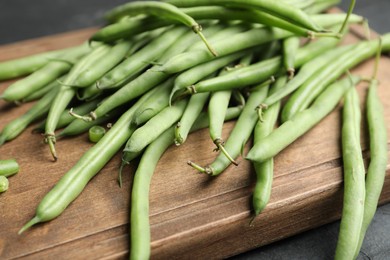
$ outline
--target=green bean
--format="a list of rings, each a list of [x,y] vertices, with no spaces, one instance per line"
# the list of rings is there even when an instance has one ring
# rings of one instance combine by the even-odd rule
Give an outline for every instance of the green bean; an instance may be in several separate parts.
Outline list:
[[[296,53],[298,51],[300,43],[300,39],[301,38],[292,36],[285,39],[284,38],[283,45],[283,65],[288,74],[290,79],[292,79],[293,78],[295,74],[295,70],[294,66]]]
[[[149,98],[148,102],[146,102],[137,109],[131,123],[137,126],[139,126],[147,121],[169,105],[169,95],[171,91],[173,84],[175,78],[174,77],[167,80],[155,88],[158,88],[153,95]],[[153,100],[153,102],[149,102],[149,100]]]
[[[0,146],[6,142],[11,140],[15,138],[23,132],[27,127],[30,124],[34,121],[47,114],[55,96],[57,95],[59,88],[54,88],[43,97],[29,109],[26,113],[10,122],[6,125],[5,125],[0,134]]]
[[[94,64],[91,68],[88,68],[79,75],[72,84],[78,87],[87,87],[93,84],[109,71],[113,68],[124,59],[129,51],[133,44],[132,42],[126,40],[119,43],[114,46],[109,50],[107,50],[106,54],[101,57],[98,63]]]
[[[265,43],[275,39],[279,39],[284,38],[290,36],[291,33],[285,31],[273,29],[265,28],[257,28],[244,32],[240,33],[230,37],[229,41],[219,41],[213,44],[214,48],[216,49],[220,56],[224,56],[229,54]],[[193,50],[195,51],[185,52],[180,54],[173,57],[158,70],[168,74],[171,74],[179,72],[195,66],[202,63],[215,59],[210,53],[203,50]]]
[[[180,26],[176,26],[178,27],[169,28],[161,35],[150,42],[150,43],[117,66],[116,68],[109,72],[103,77],[98,81],[98,88],[103,89],[117,86],[124,82],[125,82],[136,74],[142,71],[149,66],[148,61],[154,61],[160,57],[177,39],[186,32],[185,28]]]
[[[78,49],[87,47],[87,43],[82,46],[73,47],[60,50],[50,51],[32,55],[7,61],[0,62],[0,80],[5,80],[10,79],[29,74],[37,70],[42,67],[50,61],[58,58],[62,55],[70,51],[74,51]]]
[[[87,46],[83,45],[81,47],[67,52],[63,55],[59,57],[50,61],[45,65],[30,75],[12,84],[3,92],[2,97],[4,99],[7,101],[19,101],[23,99],[52,82],[70,70],[75,62],[82,56],[91,50]]]
[[[347,51],[336,60],[323,69],[319,74],[314,75],[292,95],[282,110],[282,121],[286,121],[299,111],[301,111],[309,106],[310,104],[327,85],[335,80],[343,74],[347,70],[355,66],[365,60],[374,55],[378,46],[378,40],[374,41],[369,41],[356,44],[353,50]],[[383,35],[383,51],[390,51],[390,34]]]
[[[96,99],[89,102],[84,103],[77,107],[69,109],[63,111],[60,117],[56,127],[56,130],[67,126],[75,119],[70,113],[70,112],[79,114],[83,114],[88,112],[95,108],[102,100],[103,99]],[[34,130],[37,131],[44,131],[46,123],[46,120],[45,120],[39,124]]]
[[[117,91],[113,94],[94,111],[91,112],[89,116],[84,116],[82,120],[90,121],[98,118],[101,116],[106,114],[114,108],[132,100],[133,99],[141,95],[158,84],[162,82],[170,76],[168,74],[156,72],[159,67],[160,66],[156,65],[149,70],[142,74],[134,80],[130,82],[126,85]],[[194,39],[192,33],[186,33],[175,42],[165,53],[158,61],[160,63],[166,61],[170,57],[178,53],[180,53],[193,43]],[[205,36],[209,33],[213,33],[221,27],[217,25],[218,26],[213,26],[206,30],[205,31]],[[77,120],[73,123],[77,124]]]
[[[256,183],[253,191],[252,204],[255,213],[255,217],[260,214],[260,213],[267,205],[271,195],[272,184],[273,180],[273,171],[274,163],[273,158],[271,158],[261,163],[254,162],[253,164],[256,174]],[[256,143],[270,134],[273,130],[275,126],[278,117],[281,104],[278,102],[269,107],[269,108],[265,113],[263,117],[264,120],[259,120],[256,125],[254,131],[254,143]],[[286,76],[279,78],[272,87],[270,91],[270,94],[274,93],[280,89],[283,88],[287,80]]]
[[[290,94],[303,84],[307,80],[312,76],[315,75],[335,59],[347,51],[354,49],[354,45],[347,45],[345,46],[341,46],[323,53],[323,54],[319,55],[303,65],[300,69],[298,74],[290,81],[287,83],[285,87],[273,93],[264,100],[263,104],[260,105],[261,108],[266,108],[276,102],[280,100]]]
[[[170,100],[174,99],[176,98],[175,93],[178,92],[184,88],[188,87],[211,74],[224,67],[241,57],[248,54],[250,50],[245,50],[243,51],[239,51],[225,56],[219,57],[210,61],[203,63],[191,68],[188,70],[180,74],[175,81],[175,84],[173,88],[171,93]]]
[[[173,144],[174,134],[174,126],[168,129],[149,145],[142,156],[134,176],[131,200],[131,213],[130,217],[131,221],[130,226],[130,259],[148,259],[150,256],[150,235],[149,212],[149,198],[151,179],[159,160],[168,147]],[[207,127],[209,121],[205,112],[199,116],[190,132]],[[226,115],[226,120],[230,120],[237,116],[238,109],[230,108]]]
[[[106,14],[106,19],[111,21],[116,20],[124,16],[129,15],[137,15],[141,13],[156,16],[160,18],[177,21],[191,28],[195,33],[199,35],[201,39],[205,44],[207,48],[213,56],[217,56],[217,54],[214,50],[208,43],[205,37],[202,32],[202,28],[194,19],[183,12],[178,8],[170,4],[162,2],[145,1],[139,2],[136,1],[121,5],[113,9]]]
[[[315,101],[310,108],[307,109],[298,113],[288,121],[285,122],[265,138],[258,141],[247,154],[246,159],[261,163],[273,157],[317,124],[328,114],[334,109],[343,95],[351,86],[351,79],[346,78],[336,82],[327,88]],[[355,84],[361,80],[357,77],[353,77],[352,81]]]
[[[27,96],[26,98],[22,99],[22,101],[23,103],[28,102],[30,102],[41,98],[51,90],[51,89],[60,87],[60,81],[61,83],[66,76],[67,75],[63,76],[57,80],[55,80],[44,87]]]
[[[125,147],[124,151],[127,151],[133,153],[141,151],[143,149],[154,140],[161,134],[179,120],[183,113],[187,104],[187,100],[180,100],[173,105],[162,110],[162,111],[145,123],[145,125],[137,129],[131,136]]]
[[[228,25],[221,23],[222,26],[224,26],[220,31],[216,32],[209,39],[209,43],[213,44],[218,41],[225,40],[233,35],[246,31],[252,28],[251,24],[244,23],[230,24]],[[204,47],[202,42],[196,42],[185,51],[190,51],[197,50],[205,48]]]
[[[265,80],[271,76],[277,74],[280,70],[282,64],[281,57],[277,57],[262,61],[240,69],[226,75],[220,76],[212,79],[201,81],[187,89],[182,95],[187,94],[198,93],[246,87],[253,84],[257,84]],[[324,38],[303,47],[297,52],[295,67],[297,68],[319,54],[337,45],[338,39]]]
[[[154,91],[152,90],[141,97],[128,111],[123,114],[102,139],[84,154],[80,159],[60,180],[42,200],[37,207],[35,216],[20,229],[19,234],[20,234],[35,224],[48,221],[55,218],[61,214],[72,201],[76,199],[88,183],[104,166],[118,151],[131,135],[132,131],[128,125],[139,105],[146,101]]]
[[[257,121],[257,115],[255,109],[259,100],[263,100],[266,96],[268,91],[268,87],[265,87],[264,84],[260,84],[261,87],[251,93],[240,116],[239,117],[237,122],[225,144],[225,148],[231,156],[233,158],[237,158],[250,136]],[[196,169],[201,172],[213,176],[219,175],[221,173],[231,164],[230,160],[223,154],[219,154],[215,160],[208,166],[204,168],[199,166],[189,160],[188,164]]]
[[[375,78],[376,72],[374,72],[374,76],[370,83],[366,100],[367,107],[366,110],[366,116],[368,125],[370,144],[370,161],[367,172],[365,185],[366,193],[364,205],[364,211],[362,228],[360,232],[359,246],[354,256],[357,256],[361,247],[366,232],[374,216],[385,179],[388,158],[387,153],[387,131],[386,122],[384,118],[384,110],[377,91],[378,82]],[[377,64],[379,61],[379,56],[377,56]],[[376,67],[375,71],[377,71],[377,66]]]
[[[104,128],[100,126],[94,125],[96,126],[92,126],[89,130],[89,138],[90,142],[95,143],[99,142],[102,139],[106,132],[105,128]]]
[[[15,159],[10,159],[8,160],[0,160],[0,176],[10,177],[11,176],[19,172],[19,166]]]
[[[7,178],[7,177],[0,175],[0,193],[7,191],[9,186],[9,182]]]
[[[204,93],[196,94],[190,97],[188,104],[180,120],[177,124],[175,130],[175,136],[174,141],[175,145],[179,146],[185,142],[188,136],[189,131],[204,107],[209,97],[209,93]]]
[[[343,159],[344,181],[344,188],[343,207],[339,233],[336,250],[335,259],[354,259],[355,252],[357,251],[359,242],[359,235],[361,231],[363,220],[365,193],[365,171],[360,142],[360,116],[359,98],[355,88],[351,88],[345,95],[343,113],[342,136],[342,149]]]
[[[209,119],[209,133],[211,138],[213,142],[216,146],[216,151],[221,151],[234,165],[238,165],[236,161],[229,154],[224,147],[224,141],[222,137],[222,133],[224,120],[225,116],[232,94],[232,90],[227,90],[225,91],[219,91],[211,93],[208,109]],[[250,54],[249,54],[242,57],[238,66],[248,66],[251,62],[254,57]],[[232,72],[234,68],[230,70],[224,70],[220,72],[220,75],[226,74]],[[242,103],[242,105],[245,105],[245,99]]]
[[[216,0],[212,1],[202,0],[188,0],[184,1],[180,0],[171,0],[167,2],[180,7],[187,7],[205,5],[219,5],[235,7],[239,8],[252,9],[256,9],[277,17],[292,23],[317,32],[322,31],[322,28],[316,24],[309,18],[307,14],[298,8],[295,7],[284,2],[261,0],[249,0],[244,2],[239,0]]]
[[[101,45],[96,48],[89,54],[81,59],[80,61],[75,64],[62,84],[62,85],[53,101],[49,111],[45,127],[45,140],[49,145],[51,154],[56,162],[57,158],[57,155],[54,147],[56,140],[54,132],[58,123],[61,114],[65,109],[75,95],[76,91],[72,86],[75,79],[87,68],[96,63],[101,57],[105,55],[110,48],[106,45]]]

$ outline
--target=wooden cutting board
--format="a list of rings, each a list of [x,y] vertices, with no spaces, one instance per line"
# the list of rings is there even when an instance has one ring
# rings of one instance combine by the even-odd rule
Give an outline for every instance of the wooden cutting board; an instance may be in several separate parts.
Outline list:
[[[150,216],[152,235],[152,257],[156,259],[188,258],[201,259],[224,258],[276,241],[339,219],[342,205],[342,163],[340,147],[340,135],[341,111],[339,107],[313,129],[276,157],[275,172],[271,201],[265,210],[256,220],[253,227],[248,226],[251,216],[251,193],[255,180],[253,171],[248,162],[240,157],[238,167],[233,166],[216,178],[198,174],[185,164],[190,159],[203,165],[210,163],[216,155],[206,129],[191,135],[182,147],[171,147],[161,160],[153,177],[150,199]],[[129,249],[129,203],[132,177],[136,164],[126,170],[123,189],[119,188],[116,181],[120,156],[119,152],[89,184],[80,196],[57,218],[47,223],[37,225],[22,235],[17,235],[17,231],[32,217],[39,202],[67,170],[71,168],[87,149],[91,147],[86,135],[62,140],[57,143],[59,162],[53,163],[40,135],[31,134],[31,126],[17,139],[0,147],[0,159],[15,158],[21,164],[20,174],[10,178],[10,187],[8,191],[0,195],[0,259],[8,259],[21,257],[32,259],[106,259],[127,258]],[[0,47],[0,61],[45,51],[80,44],[97,29],[93,28],[21,42]],[[390,59],[382,56],[379,69],[380,95],[385,107],[386,120],[390,123]],[[32,104],[17,106],[0,101],[0,127],[27,110]],[[369,60],[352,71],[369,77],[372,72],[373,60]],[[390,202],[390,173],[388,169],[385,185],[380,203]],[[369,157],[366,126],[362,125],[362,150],[365,158]],[[361,37],[359,29],[353,29],[344,42],[351,43]],[[363,105],[368,84],[362,84],[358,88]],[[227,137],[235,123],[228,122],[223,135]],[[4,90],[10,82],[0,83],[0,91]],[[390,128],[388,123],[388,134],[390,137]]]

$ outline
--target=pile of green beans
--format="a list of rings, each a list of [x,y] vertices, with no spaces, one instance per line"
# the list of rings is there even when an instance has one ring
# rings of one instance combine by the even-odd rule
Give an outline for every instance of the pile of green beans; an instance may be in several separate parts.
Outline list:
[[[200,165],[188,159],[187,163],[197,171],[215,177],[224,178],[222,173],[229,167],[239,167],[240,156],[252,162],[257,179],[253,191],[252,205],[254,213],[251,223],[255,224],[257,216],[266,208],[271,196],[274,169],[277,165],[273,158],[297,139],[319,123],[344,99],[342,141],[345,193],[340,233],[336,250],[336,259],[352,259],[356,257],[363,242],[364,236],[374,215],[385,176],[387,161],[387,144],[386,127],[377,91],[378,83],[374,76],[370,83],[367,106],[371,159],[366,181],[360,145],[360,110],[354,86],[363,80],[364,76],[343,77],[347,71],[378,53],[390,51],[390,34],[383,35],[381,40],[366,40],[347,45],[339,46],[345,26],[351,23],[363,23],[366,19],[352,13],[353,0],[348,14],[326,14],[320,13],[339,2],[335,0],[286,0],[282,1],[254,0],[243,1],[237,0],[168,0],[164,1],[136,1],[121,5],[106,13],[107,25],[91,36],[88,42],[72,48],[47,52],[0,63],[0,81],[26,76],[10,85],[0,96],[5,101],[18,103],[35,102],[25,114],[15,118],[0,129],[0,146],[14,139],[30,126],[35,124],[35,132],[42,131],[54,160],[61,159],[61,151],[56,151],[55,143],[73,135],[88,134],[93,145],[39,203],[34,217],[21,228],[19,234],[38,223],[49,221],[60,216],[70,203],[78,197],[89,182],[119,151],[123,149],[118,181],[122,187],[122,172],[136,158],[141,158],[134,177],[130,219],[131,230],[130,259],[150,259],[149,193],[152,176],[162,155],[172,144],[185,145],[188,135],[197,129],[209,127],[209,134],[218,154],[209,165]],[[0,161],[0,193],[8,188],[8,177],[19,171],[19,167],[14,160]],[[228,138],[222,138],[223,123],[238,118]],[[253,136],[254,142],[248,154],[243,154],[243,149]]]

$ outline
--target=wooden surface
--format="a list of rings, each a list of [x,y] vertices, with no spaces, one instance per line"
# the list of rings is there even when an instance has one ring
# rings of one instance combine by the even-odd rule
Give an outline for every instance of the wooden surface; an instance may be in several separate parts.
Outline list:
[[[215,155],[206,130],[196,132],[190,136],[186,144],[180,147],[171,147],[161,160],[152,181],[150,201],[150,218],[152,230],[152,258],[157,259],[201,259],[224,258],[311,229],[340,218],[342,195],[342,161],[340,157],[340,108],[332,113],[317,126],[276,157],[275,172],[271,201],[265,210],[256,220],[253,227],[248,226],[251,217],[250,199],[254,181],[254,175],[249,163],[241,158],[239,167],[231,167],[216,179],[197,174],[185,164],[190,159],[204,165],[212,161]],[[92,180],[80,196],[65,211],[62,215],[50,222],[37,225],[19,237],[16,232],[34,215],[36,206],[43,197],[61,177],[90,146],[85,135],[60,141],[56,144],[60,159],[56,164],[51,161],[49,152],[40,135],[32,135],[30,127],[25,133],[15,140],[0,147],[0,159],[16,158],[22,168],[19,174],[10,178],[10,190],[0,195],[0,259],[24,258],[33,259],[108,259],[127,258],[129,247],[129,206],[131,179],[134,169],[127,169],[124,178],[124,186],[121,190],[117,185],[117,169],[120,159],[119,154]],[[0,61],[52,49],[75,45],[88,38],[95,29],[88,29],[4,46],[0,46]],[[385,107],[386,121],[390,120],[390,76],[387,72],[390,67],[390,59],[383,57],[379,68],[380,94]],[[0,101],[0,127],[27,110],[30,104],[19,107]],[[353,72],[371,76],[373,60],[361,64]],[[388,171],[381,203],[390,201],[390,179]],[[362,146],[364,157],[368,157],[366,131],[363,125]],[[365,83],[358,86],[363,105],[367,87]],[[226,123],[224,135],[227,136],[235,122]],[[345,41],[350,42],[356,41],[357,36],[351,34]],[[10,82],[0,83],[1,92]]]

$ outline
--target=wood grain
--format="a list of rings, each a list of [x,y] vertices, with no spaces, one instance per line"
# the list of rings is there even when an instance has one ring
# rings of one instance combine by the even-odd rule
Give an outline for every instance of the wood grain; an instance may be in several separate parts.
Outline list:
[[[250,199],[254,181],[254,175],[249,163],[241,159],[238,167],[231,167],[216,179],[197,174],[185,165],[188,158],[203,165],[211,162],[215,156],[207,131],[202,130],[190,135],[187,143],[180,147],[171,147],[161,160],[153,177],[150,198],[150,216],[152,231],[152,259],[211,259],[231,256],[325,224],[340,218],[342,198],[342,163],[340,148],[340,107],[319,124],[276,157],[275,172],[271,201],[265,210],[256,220],[253,227],[248,226],[251,216]],[[57,163],[51,162],[47,147],[42,143],[42,136],[30,134],[31,126],[17,139],[0,147],[0,159],[16,158],[22,167],[20,173],[10,179],[10,190],[0,195],[0,259],[22,258],[35,259],[88,259],[92,258],[111,259],[120,259],[128,257],[129,243],[129,201],[131,186],[131,178],[137,163],[126,170],[123,189],[118,188],[116,180],[120,154],[111,160],[106,166],[89,184],[80,196],[57,219],[37,226],[20,236],[16,235],[21,226],[34,215],[35,209],[41,199],[90,146],[85,135],[58,141],[57,148],[60,158]],[[84,41],[96,29],[89,29],[7,45],[0,47],[0,61],[44,51],[76,45]],[[390,76],[387,72],[390,67],[390,58],[382,57],[379,72],[380,85],[379,90],[385,109],[386,121],[390,122]],[[0,127],[27,110],[32,105],[16,106],[0,101]],[[370,60],[357,67],[352,72],[370,76],[374,62]],[[390,172],[388,168],[385,186],[382,194],[381,203],[390,201]],[[366,127],[362,124],[362,147],[365,159],[369,158]],[[360,84],[358,88],[363,107],[367,84]],[[226,123],[224,134],[226,138],[235,123]],[[346,43],[358,40],[358,32],[347,37]],[[10,82],[0,84],[1,92]]]

